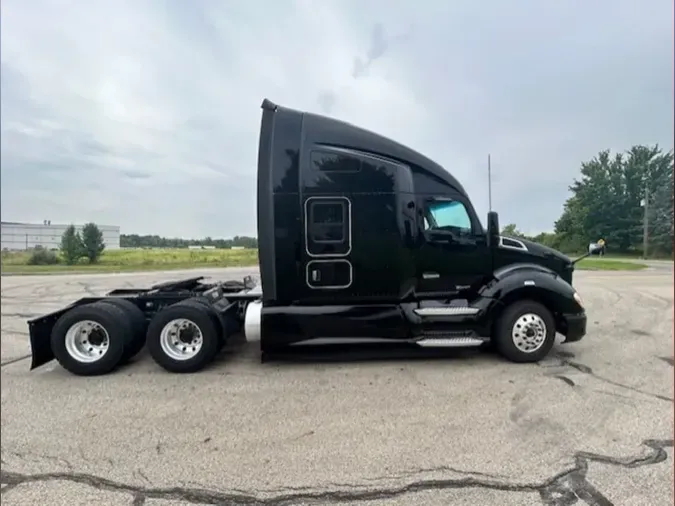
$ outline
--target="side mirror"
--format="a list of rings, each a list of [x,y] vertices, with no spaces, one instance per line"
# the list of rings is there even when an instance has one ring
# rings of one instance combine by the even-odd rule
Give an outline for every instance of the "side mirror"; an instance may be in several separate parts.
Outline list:
[[[487,217],[487,241],[488,247],[497,247],[499,243],[499,237],[500,233],[498,213],[493,211],[489,211]]]

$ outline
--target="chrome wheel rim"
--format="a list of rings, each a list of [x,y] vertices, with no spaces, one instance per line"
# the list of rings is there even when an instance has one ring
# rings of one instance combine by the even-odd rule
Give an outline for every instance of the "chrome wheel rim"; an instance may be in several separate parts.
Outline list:
[[[174,360],[181,361],[189,360],[195,357],[201,349],[203,344],[203,335],[199,326],[190,320],[186,319],[175,319],[167,323],[163,328],[160,334],[160,343],[162,350],[166,355]]]
[[[65,334],[65,347],[68,354],[77,361],[83,363],[92,363],[97,361],[104,357],[109,349],[110,339],[107,330],[100,324],[94,321],[88,320],[84,320],[72,325]]]
[[[539,315],[532,313],[528,313],[519,317],[514,324],[512,330],[512,340],[517,349],[525,353],[533,353],[542,347],[545,341],[547,333],[547,328],[545,322]]]

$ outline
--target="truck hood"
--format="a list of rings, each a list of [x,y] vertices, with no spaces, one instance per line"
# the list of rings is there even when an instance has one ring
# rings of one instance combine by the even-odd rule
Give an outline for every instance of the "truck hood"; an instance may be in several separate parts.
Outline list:
[[[527,248],[527,252],[522,252],[523,260],[538,264],[546,267],[554,271],[569,283],[571,284],[572,280],[572,274],[574,267],[571,259],[562,253],[554,249],[537,243],[532,241],[516,237],[503,236],[506,238],[521,242]]]
[[[572,260],[566,255],[552,248],[524,239],[514,238],[512,239],[518,240],[526,246],[531,254],[552,259],[563,264],[572,264]]]

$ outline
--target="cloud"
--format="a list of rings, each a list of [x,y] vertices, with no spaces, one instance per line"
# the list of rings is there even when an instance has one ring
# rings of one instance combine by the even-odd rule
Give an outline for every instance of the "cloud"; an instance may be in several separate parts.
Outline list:
[[[657,143],[669,149],[673,142],[672,3],[662,0],[543,3],[530,0],[514,4],[488,0],[479,3],[430,1],[420,5],[401,0],[287,0],[265,3],[149,0],[145,1],[4,0],[1,24],[2,162],[2,219],[20,221],[85,222],[121,225],[122,231],[190,237],[255,234],[255,177],[261,100],[266,97],[284,105],[329,114],[401,141],[437,160],[464,183],[481,215],[487,211],[486,159],[491,152],[494,172],[493,203],[504,223],[515,222],[525,231],[547,230],[558,216],[581,161],[606,148],[624,150],[636,143]]]

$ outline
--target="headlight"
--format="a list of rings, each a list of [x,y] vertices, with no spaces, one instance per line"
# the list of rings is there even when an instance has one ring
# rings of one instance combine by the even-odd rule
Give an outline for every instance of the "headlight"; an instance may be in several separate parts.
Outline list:
[[[575,301],[576,301],[581,308],[584,308],[584,305],[582,299],[579,294],[575,291],[573,296]]]

